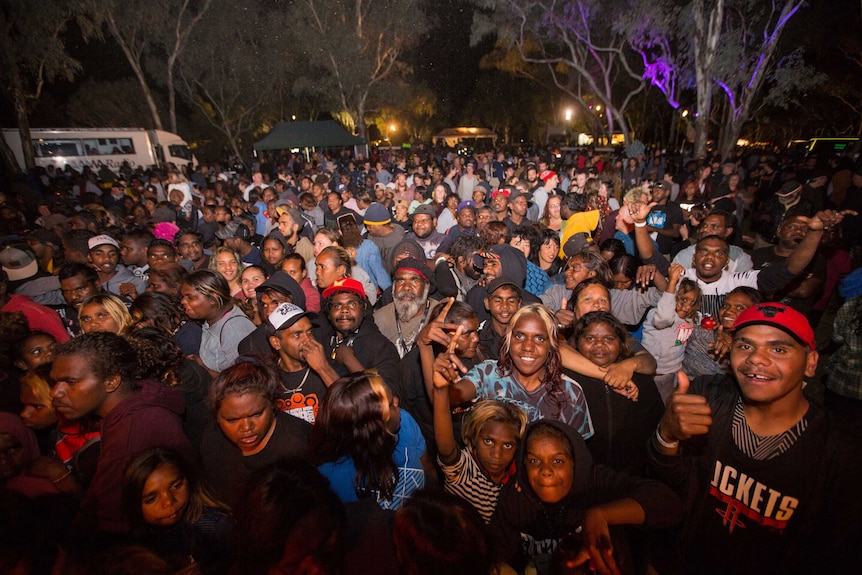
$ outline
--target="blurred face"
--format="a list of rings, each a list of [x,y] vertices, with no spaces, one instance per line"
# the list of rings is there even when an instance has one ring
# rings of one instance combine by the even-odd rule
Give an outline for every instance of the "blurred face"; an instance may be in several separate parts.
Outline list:
[[[268,399],[258,393],[247,393],[240,395],[228,395],[222,401],[217,413],[217,421],[224,435],[246,455],[252,455],[262,450],[266,445],[271,435],[275,421],[274,407]]]
[[[725,330],[732,330],[735,322],[740,313],[753,305],[752,300],[746,295],[739,293],[730,293],[725,299],[718,312],[718,318]]]
[[[106,332],[118,334],[120,330],[120,326],[103,305],[99,303],[92,302],[85,305],[80,309],[79,316],[80,323],[83,333],[102,332]]]
[[[704,218],[698,231],[698,239],[712,235],[716,235],[720,237],[726,237],[730,229],[725,226],[725,218],[719,215],[711,215]]]
[[[508,198],[502,194],[498,194],[494,197],[493,197],[491,205],[495,213],[500,214],[507,212],[509,203]]]
[[[292,238],[295,232],[297,227],[294,221],[292,216],[289,214],[283,214],[279,216],[278,223],[278,229],[286,239]]]
[[[181,299],[181,304],[185,313],[190,319],[207,321],[215,317],[219,309],[217,302],[194,289],[193,287],[187,284],[183,284],[180,289]]]
[[[717,239],[707,239],[701,241],[697,244],[693,258],[693,266],[697,273],[698,278],[705,281],[714,281],[720,278],[728,262],[727,245],[723,242]]]
[[[426,214],[414,214],[414,220],[413,218],[412,228],[417,237],[421,239],[428,238],[434,230],[434,222],[435,218]]]
[[[282,303],[287,303],[291,302],[291,297],[271,289],[265,289],[263,293],[260,294],[260,299],[263,315],[267,318]]]
[[[632,279],[627,276],[623,273],[618,273],[613,275],[614,283],[614,288],[621,290],[626,290],[630,289],[633,283]]]
[[[521,376],[529,377],[534,375],[540,378],[543,376],[550,352],[550,337],[544,323],[537,314],[528,314],[520,317],[512,329],[511,345],[509,353],[515,368]]]
[[[258,269],[253,267],[243,271],[241,282],[243,293],[247,299],[252,299],[256,297],[255,287],[256,288],[266,280],[263,273]]]
[[[95,269],[101,274],[109,275],[114,273],[119,261],[119,252],[113,245],[105,244],[93,248],[88,254],[88,260]]]
[[[458,210],[457,220],[460,227],[464,229],[469,229],[474,227],[476,222],[475,210],[471,208],[462,208],[459,212]]]
[[[263,243],[262,255],[265,261],[271,265],[278,266],[284,257],[285,253],[285,250],[283,246],[278,240],[272,239],[266,239]]]
[[[307,271],[303,267],[301,263],[294,259],[283,260],[280,268],[291,276],[297,283],[301,283],[307,275]]]
[[[577,341],[578,351],[588,359],[600,367],[605,367],[617,361],[619,357],[621,342],[611,325],[604,322],[596,322],[589,325],[580,335]]]
[[[585,280],[592,277],[595,277],[595,272],[587,268],[587,267],[582,258],[577,256],[570,259],[565,270],[565,283],[566,289],[572,289]]]
[[[562,216],[560,214],[561,200],[558,196],[554,196],[548,200],[547,206],[549,215],[551,219],[558,219]]]
[[[301,362],[305,362],[309,349],[309,343],[314,340],[313,328],[311,322],[308,318],[302,318],[291,326],[279,332],[270,339],[275,349],[288,357]]]
[[[73,420],[79,419],[89,414],[104,415],[101,411],[108,396],[107,386],[109,382],[99,380],[92,371],[89,356],[82,354],[60,356],[52,363],[51,378],[56,382],[51,392],[52,404],[56,413],[68,419]]]
[[[313,246],[313,252],[315,256],[319,255],[322,250],[327,247],[334,245],[332,241],[329,238],[329,237],[323,234],[317,234],[314,239]]]
[[[594,311],[603,311],[610,312],[610,300],[608,291],[602,285],[590,285],[581,291],[575,304],[575,308],[574,312],[577,320],[585,314]]]
[[[28,461],[28,457],[26,451],[19,440],[11,434],[7,433],[0,433],[0,480],[6,480],[14,477],[18,475],[26,468]]]
[[[147,251],[147,257],[150,267],[154,269],[159,269],[169,264],[176,263],[176,254],[172,249],[166,246],[152,246]]]
[[[332,193],[327,195],[327,205],[330,211],[334,214],[338,212],[341,208],[343,204],[341,198],[338,194]]]
[[[779,228],[778,233],[779,243],[786,247],[790,247],[798,245],[804,238],[808,231],[807,223],[797,217],[790,217]]]
[[[50,363],[53,359],[53,351],[56,344],[55,340],[51,336],[44,334],[38,334],[28,337],[25,341],[22,350],[22,362],[27,370],[31,370],[38,366],[46,363]]]
[[[171,295],[176,295],[179,293],[178,286],[168,282],[164,277],[159,274],[150,274],[146,290],[148,292],[152,292],[163,293]]]
[[[44,405],[37,399],[30,386],[26,384],[21,384],[19,398],[23,406],[20,416],[25,426],[35,430],[43,429],[51,426],[57,423],[58,419],[50,405]]]
[[[482,269],[482,274],[488,282],[502,275],[502,266],[499,259],[489,258],[484,258],[484,266]]]
[[[476,219],[476,225],[479,230],[489,223],[492,219],[492,213],[487,210],[481,210],[477,212]]]
[[[552,264],[556,259],[559,249],[556,243],[549,240],[542,244],[539,250],[539,260],[547,264]]]
[[[319,288],[324,289],[330,286],[337,280],[346,277],[346,270],[344,266],[336,263],[336,259],[330,255],[326,254],[320,254],[316,259],[315,272],[316,270],[316,282]]]
[[[226,280],[230,283],[238,279],[239,267],[235,256],[230,252],[220,252],[217,257],[217,271],[223,275]]]
[[[572,489],[574,474],[574,462],[570,454],[571,448],[562,443],[559,438],[543,435],[529,437],[526,448],[526,466],[528,481],[535,494],[545,503],[557,503],[567,496]]]
[[[128,266],[132,265],[139,266],[145,265],[147,260],[147,246],[142,244],[138,244],[135,240],[127,238],[121,241],[120,246],[120,256],[124,265]]]
[[[747,402],[759,405],[796,405],[802,398],[802,386],[804,377],[813,377],[816,371],[818,356],[816,351],[807,352],[806,348],[781,329],[767,325],[750,325],[738,330],[735,334],[730,353],[730,362],[743,396]]]
[[[476,458],[482,467],[494,481],[499,482],[504,478],[513,461],[518,440],[518,430],[510,424],[493,421],[488,421],[481,429],[473,450]]]
[[[679,318],[688,318],[692,316],[697,302],[697,294],[691,290],[687,292],[678,292],[676,298],[676,305],[675,310]]]
[[[472,195],[472,199],[477,206],[483,203],[485,199],[485,193],[482,189],[477,187],[478,188],[474,188]]]
[[[528,207],[528,201],[524,196],[520,195],[512,201],[510,205],[513,213],[517,215],[522,217],[526,216],[527,211]]]
[[[189,502],[189,491],[188,482],[176,466],[169,464],[161,464],[149,476],[144,485],[141,497],[141,510],[144,521],[149,524],[166,527],[174,525],[181,521]]]
[[[510,286],[502,286],[485,299],[485,306],[489,313],[496,322],[502,325],[508,325],[510,320],[521,304],[521,299],[516,290]]]
[[[343,334],[353,332],[361,326],[365,311],[364,306],[358,295],[347,292],[341,292],[332,296],[329,318],[331,323],[337,331]]]
[[[193,262],[198,262],[204,255],[202,243],[193,235],[185,235],[180,237],[177,246],[178,251],[183,258],[190,260]]]
[[[460,357],[472,358],[475,357],[479,340],[478,332],[479,322],[477,318],[469,318],[464,320],[459,324],[462,328],[462,334],[458,339],[456,345],[456,354]]]

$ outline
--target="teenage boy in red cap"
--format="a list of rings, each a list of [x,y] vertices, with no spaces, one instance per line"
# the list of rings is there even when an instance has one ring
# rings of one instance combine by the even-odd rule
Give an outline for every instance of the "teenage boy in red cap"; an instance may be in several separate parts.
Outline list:
[[[711,574],[726,573],[776,574],[799,573],[862,573],[862,556],[856,546],[862,537],[862,499],[858,490],[862,479],[862,452],[858,439],[836,426],[836,422],[803,395],[804,377],[814,377],[818,359],[813,331],[804,315],[779,303],[761,303],[746,309],[736,320],[730,357],[731,374],[698,378],[692,382],[681,372],[677,389],[668,399],[665,412],[649,448],[653,471],[687,500],[688,512],[680,544],[680,558],[687,573]]]

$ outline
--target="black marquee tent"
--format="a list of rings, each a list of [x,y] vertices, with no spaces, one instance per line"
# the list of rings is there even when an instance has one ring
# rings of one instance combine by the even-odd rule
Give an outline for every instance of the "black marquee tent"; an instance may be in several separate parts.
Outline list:
[[[334,120],[328,121],[308,121],[280,122],[261,140],[253,144],[254,150],[276,150],[296,148],[319,148],[356,146],[366,144],[365,140],[348,132]]]

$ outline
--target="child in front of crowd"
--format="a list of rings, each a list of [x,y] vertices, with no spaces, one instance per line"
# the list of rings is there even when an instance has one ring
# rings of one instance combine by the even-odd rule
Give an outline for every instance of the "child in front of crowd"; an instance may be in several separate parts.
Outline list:
[[[674,263],[669,270],[668,284],[656,307],[648,312],[643,326],[642,345],[655,357],[657,364],[655,382],[663,401],[675,390],[677,373],[682,367],[687,342],[693,332],[700,308],[701,298],[701,291],[697,283],[687,278],[680,279],[685,271],[685,267]]]

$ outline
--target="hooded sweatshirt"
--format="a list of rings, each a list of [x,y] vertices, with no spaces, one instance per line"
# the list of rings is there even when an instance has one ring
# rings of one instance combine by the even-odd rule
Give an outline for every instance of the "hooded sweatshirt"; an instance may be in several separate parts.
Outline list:
[[[516,457],[518,477],[503,488],[489,528],[502,559],[519,572],[531,561],[541,564],[556,550],[559,540],[566,535],[579,533],[586,510],[597,505],[625,498],[635,499],[645,511],[645,527],[667,527],[680,523],[683,513],[681,501],[670,488],[660,482],[638,478],[617,472],[604,465],[595,465],[584,441],[574,429],[563,423],[547,419],[529,425]],[[527,446],[537,425],[551,425],[565,435],[569,442],[574,459],[574,477],[569,495],[559,502],[552,504],[541,501],[530,486],[525,463]],[[624,574],[632,569],[623,530],[612,525],[611,532],[615,557]]]
[[[498,244],[488,249],[489,252],[499,257],[501,268],[500,277],[505,277],[521,287],[525,285],[527,274],[527,262],[523,252],[507,244]],[[487,296],[486,287],[478,283],[466,294],[466,300],[478,314],[480,322],[489,320],[490,316],[484,305],[484,300]],[[523,304],[541,303],[540,299],[524,289],[523,298]]]
[[[260,292],[266,288],[270,288],[283,294],[291,297],[292,303],[305,310],[306,306],[306,299],[304,291],[296,281],[286,272],[279,270],[271,275],[266,281],[257,288],[256,305],[260,307]],[[267,333],[269,321],[265,317],[263,323],[238,343],[238,352],[242,355],[261,355],[265,356],[274,352],[269,343],[269,337]]]
[[[181,391],[176,388],[169,388],[156,381],[146,380],[139,382],[140,390],[118,404],[101,422],[101,449],[95,473],[81,506],[81,519],[88,523],[93,520],[99,530],[113,532],[126,532],[130,527],[122,514],[122,477],[127,464],[136,456],[142,452],[155,447],[171,448],[191,462],[195,461],[191,445],[183,432],[182,417],[185,407]]]

